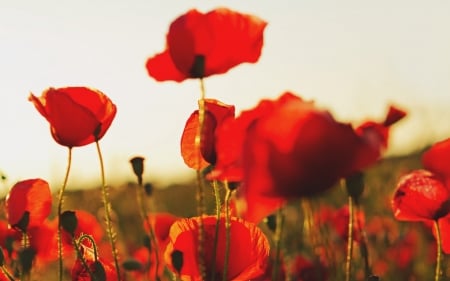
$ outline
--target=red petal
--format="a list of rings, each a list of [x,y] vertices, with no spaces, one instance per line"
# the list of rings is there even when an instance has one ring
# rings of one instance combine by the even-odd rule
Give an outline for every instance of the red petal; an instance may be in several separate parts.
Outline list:
[[[158,54],[153,57],[148,59],[146,64],[146,68],[148,72],[148,74],[152,77],[157,81],[161,81],[172,80],[179,82],[183,81],[188,78],[185,74],[183,74],[176,68],[168,51],[167,50],[162,53]]]
[[[384,122],[383,121],[383,125],[387,127],[392,125],[405,117],[407,113],[401,109],[398,108],[394,106],[390,106],[389,109],[389,110]]]
[[[28,227],[39,226],[51,212],[52,197],[48,183],[41,179],[29,179],[17,183],[12,187],[7,196],[5,204],[6,204],[7,215],[9,224],[13,226],[18,223],[27,210],[29,213],[29,222]]]
[[[253,224],[234,217],[231,220],[231,237],[233,245],[230,249],[230,255],[227,280],[248,280],[256,278],[264,274],[269,254],[269,245],[267,239],[258,227]],[[198,269],[197,256],[198,217],[191,219],[183,219],[174,223],[170,231],[170,236],[171,242],[168,246],[165,253],[165,259],[169,266],[173,267],[170,256],[174,250],[180,250],[183,254],[183,259],[184,263],[181,270],[181,278],[189,278],[185,280],[200,280]],[[207,272],[208,277],[223,272],[225,244],[225,233],[224,218],[221,219],[219,227],[219,236],[217,248],[216,260],[212,261],[212,253],[216,221],[216,217],[204,217],[205,239],[205,260],[207,269],[211,269],[211,262],[216,262],[216,273]]]
[[[198,124],[199,119],[198,115],[198,111],[194,111],[188,119],[185,125],[181,139],[180,146],[183,159],[187,166],[193,169],[197,170],[201,170],[207,167],[209,164],[203,157],[201,152],[195,141],[198,131]],[[216,122],[212,119],[210,119],[214,117],[206,117],[207,114],[205,112],[205,123],[209,124],[210,120]],[[201,137],[202,143],[203,141]]]
[[[439,142],[435,144],[427,151],[423,154],[422,158],[422,162],[425,168],[437,174],[439,174],[446,178],[448,182],[450,179],[450,138],[443,141]],[[450,182],[447,183],[450,184]]]
[[[439,178],[430,172],[423,170],[416,170],[402,177],[399,181],[392,202],[392,206],[395,218],[399,220],[414,221],[435,220],[447,215],[450,211],[450,193]]]

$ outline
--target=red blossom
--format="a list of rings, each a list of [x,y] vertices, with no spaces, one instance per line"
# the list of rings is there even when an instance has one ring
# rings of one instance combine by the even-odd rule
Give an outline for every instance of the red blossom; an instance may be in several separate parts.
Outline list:
[[[264,275],[269,257],[269,244],[267,239],[259,228],[254,224],[232,216],[230,229],[231,241],[231,246],[230,248],[227,280],[254,280]],[[199,272],[197,255],[198,245],[199,218],[183,219],[179,220],[172,225],[170,232],[170,241],[165,252],[165,260],[171,270],[177,272],[172,262],[171,255],[176,251],[181,252],[183,257],[183,261],[180,272],[181,280],[187,280],[198,281],[202,280]],[[219,233],[216,258],[213,259],[214,238],[215,228],[217,218],[212,216],[204,217],[205,244],[203,248],[205,251],[204,259],[206,268],[206,280],[210,280],[211,276],[215,275],[217,280],[222,279],[225,251],[225,231],[224,218],[220,219]],[[213,262],[215,265],[215,272],[211,272]]]
[[[31,179],[27,180],[24,180],[17,183],[12,187],[7,196],[5,204],[6,208],[8,222],[12,227],[17,226],[28,211],[29,218],[28,223],[24,228],[29,228],[34,226],[38,226],[47,218],[51,211],[52,199],[51,192],[48,184],[45,180],[39,179]]]
[[[230,69],[242,63],[255,63],[259,59],[263,43],[263,32],[267,23],[258,17],[233,11],[226,8],[218,8],[205,14],[193,9],[182,15],[171,23],[167,37],[166,49],[148,60],[146,65],[149,75],[158,81],[170,80],[180,82],[189,78],[202,78],[217,74],[225,73]]]
[[[294,260],[289,271],[292,276],[292,280],[299,281],[324,281],[328,280],[328,275],[326,267],[318,262],[314,263],[308,259],[300,255],[297,255]]]
[[[371,129],[373,125],[362,133],[348,124],[337,122],[328,111],[318,109],[312,102],[306,102],[288,91],[275,100],[263,100],[253,109],[242,112],[236,119],[228,119],[217,131],[216,147],[218,160],[215,169],[208,177],[214,179],[233,181],[242,181],[242,187],[239,191],[246,204],[247,212],[243,214],[247,220],[257,222],[280,206],[288,199],[314,195],[330,188],[340,179],[365,168],[377,161],[385,147],[386,139],[380,137],[375,142],[372,136],[379,131]],[[392,114],[393,108],[382,123],[371,122],[387,131],[389,126],[401,118],[400,114]]]
[[[220,126],[226,119],[234,117],[235,110],[234,106],[225,104],[215,99],[204,99],[205,112],[204,121],[202,130],[200,148],[200,154],[195,143],[195,139],[197,135],[199,116],[199,111],[197,110],[193,112],[187,121],[181,139],[181,153],[185,162],[188,167],[198,170],[200,170],[211,164],[215,165],[216,159],[215,141],[216,128]]]
[[[64,146],[71,147],[83,146],[92,143],[101,139],[109,128],[116,114],[116,107],[106,95],[97,90],[84,87],[67,87],[63,88],[50,88],[43,92],[42,97],[37,97],[30,93],[29,99],[34,105],[41,115],[46,118],[50,124],[52,136],[56,142]]]

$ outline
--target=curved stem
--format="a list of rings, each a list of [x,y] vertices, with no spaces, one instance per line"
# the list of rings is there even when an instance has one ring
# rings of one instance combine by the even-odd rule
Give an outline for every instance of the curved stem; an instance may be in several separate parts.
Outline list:
[[[350,281],[351,274],[352,268],[352,263],[353,243],[353,228],[354,212],[353,199],[350,195],[349,198],[349,207],[348,205],[349,211],[348,234],[347,245],[346,265],[345,269],[346,281]]]
[[[91,280],[96,281],[97,279],[89,267],[86,261],[83,256],[79,247],[80,244],[83,236],[80,236],[78,244],[74,237],[72,237],[72,242],[76,252],[77,256],[81,261],[84,267],[88,273],[91,279]],[[95,242],[92,240],[91,239],[94,248],[94,252],[95,262],[97,259]]]
[[[57,240],[58,246],[59,271],[59,280],[62,281],[63,269],[62,245],[61,221],[60,218],[62,212],[62,208],[64,199],[64,194],[71,168],[72,156],[72,149],[70,146],[68,149],[68,161],[65,175],[62,186],[59,192],[58,199],[58,205],[57,209],[58,221]]]
[[[2,272],[10,281],[14,281],[15,280],[11,273],[10,273],[4,265],[0,266],[0,268]]]
[[[225,199],[225,254],[224,263],[223,276],[222,280],[225,281],[227,280],[228,268],[230,250],[231,236],[230,227],[231,229],[230,213],[230,209],[229,205],[232,193],[232,190],[229,189],[228,182],[226,181],[224,182],[226,190]]]
[[[277,210],[276,219],[276,226],[274,238],[275,246],[275,258],[273,266],[272,277],[271,281],[272,280],[274,281],[278,280],[279,270],[279,266],[281,250],[281,239],[283,231],[284,225],[284,219],[283,210],[284,209],[280,208]]]
[[[438,220],[435,220],[434,223],[435,230],[436,234],[437,252],[436,264],[435,275],[435,281],[439,281],[440,280],[441,272],[442,251],[441,233],[439,225]]]
[[[117,251],[115,243],[115,238],[116,234],[114,232],[112,225],[110,211],[110,205],[108,197],[108,188],[106,184],[104,165],[103,159],[99,143],[99,141],[96,141],[96,146],[99,158],[100,164],[101,173],[102,187],[102,198],[104,206],[105,212],[105,216],[106,228],[108,236],[111,246],[116,271],[117,275],[117,280],[121,280],[120,268],[118,262]]]
[[[201,140],[204,122],[205,114],[205,91],[204,82],[202,78],[200,78],[200,96],[199,103],[198,126],[195,139],[195,146],[197,153],[197,190],[196,194],[197,204],[197,211],[199,218],[198,245],[198,259],[200,275],[204,281],[206,275],[205,271],[204,250],[204,225],[203,221],[204,209],[204,185],[201,170],[200,171],[202,157],[201,154]]]
[[[213,273],[211,277],[211,281],[215,281],[215,273],[214,275],[215,269],[215,264],[217,252],[218,240],[221,215],[221,209],[220,211],[221,203],[219,188],[218,183],[215,179],[213,182],[213,188],[215,197],[216,205],[216,222],[215,229],[214,242],[212,258],[211,272]]]

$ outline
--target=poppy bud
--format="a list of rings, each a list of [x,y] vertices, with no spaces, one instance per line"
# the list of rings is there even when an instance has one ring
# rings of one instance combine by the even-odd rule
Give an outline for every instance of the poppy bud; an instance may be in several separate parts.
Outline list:
[[[356,172],[351,175],[345,179],[346,187],[348,195],[350,196],[357,202],[358,200],[361,196],[364,190],[364,176],[362,172]]]
[[[179,275],[183,266],[183,252],[182,252],[178,250],[174,250],[171,254],[172,263],[174,267],[178,273]]]
[[[28,247],[28,248],[21,249],[18,254],[19,254],[19,261],[22,268],[23,273],[28,274],[29,274],[32,268],[33,262],[34,259],[36,255],[36,251],[33,249]]]
[[[106,274],[103,264],[98,260],[97,260],[93,262],[93,267],[94,269],[92,273],[95,278],[95,280],[100,281],[107,281]]]
[[[144,185],[144,189],[147,196],[151,196],[153,192],[153,185],[151,183],[147,183]]]
[[[147,235],[146,234],[143,238],[143,244],[150,252],[152,249],[151,240],[149,236]]]
[[[62,228],[66,231],[73,237],[75,236],[75,231],[78,225],[78,221],[76,215],[74,211],[64,211],[60,216],[60,221]]]
[[[125,270],[130,271],[139,271],[143,269],[143,265],[138,261],[133,259],[131,259],[124,261],[122,264],[122,266]]]
[[[142,177],[144,169],[144,163],[143,165],[144,159],[145,158],[138,156],[131,158],[130,163],[131,163],[134,174],[137,176],[139,185],[142,185]]]

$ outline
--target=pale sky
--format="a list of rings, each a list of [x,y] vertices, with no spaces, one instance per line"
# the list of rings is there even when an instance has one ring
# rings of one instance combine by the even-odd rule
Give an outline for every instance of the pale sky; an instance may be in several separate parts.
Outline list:
[[[206,78],[206,95],[236,106],[237,112],[254,106],[261,98],[274,98],[289,90],[330,110],[339,121],[357,123],[369,117],[381,121],[390,103],[409,111],[409,116],[393,128],[388,155],[406,153],[450,136],[450,16],[450,1],[316,1],[265,1],[261,0],[233,1],[141,0],[137,1],[97,0],[65,1],[61,0],[17,1],[0,0],[0,86],[1,110],[0,171],[8,175],[8,181],[0,190],[0,195],[18,180],[39,177],[49,181],[55,190],[60,188],[66,166],[67,148],[58,145],[51,137],[48,124],[27,99],[30,91],[39,96],[47,87],[87,86],[99,89],[109,96],[118,108],[117,116],[101,143],[105,159],[107,181],[111,184],[134,180],[128,160],[137,154],[146,158],[145,180],[162,183],[177,181],[182,177],[195,174],[184,163],[180,155],[179,142],[185,122],[192,111],[196,109],[199,92],[199,81],[171,82],[158,83],[148,76],[145,66],[147,58],[164,49],[166,33],[170,22],[193,7],[204,12],[222,6],[261,17],[268,22],[262,54],[258,64],[242,64],[225,74]],[[98,160],[94,144],[73,150],[72,174],[69,179],[69,189],[100,184]]]

